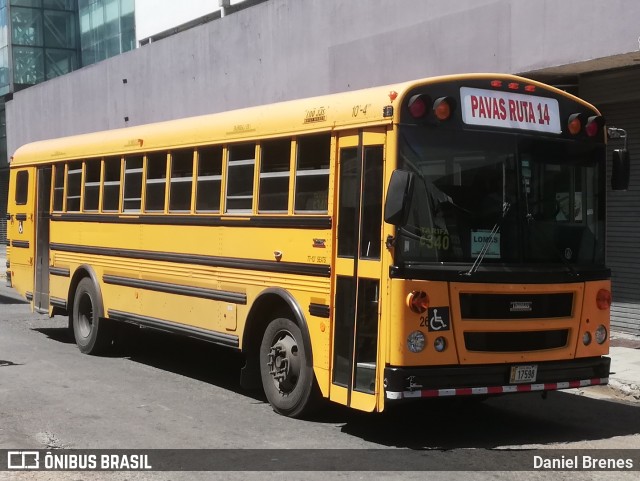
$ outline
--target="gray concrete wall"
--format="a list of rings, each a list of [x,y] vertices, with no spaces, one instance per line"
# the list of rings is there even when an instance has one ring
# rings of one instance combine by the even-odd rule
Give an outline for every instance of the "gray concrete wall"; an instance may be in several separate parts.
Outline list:
[[[188,116],[441,74],[488,71],[522,73],[620,55],[627,61],[638,51],[640,4],[637,0],[455,0],[270,0],[270,1],[14,94],[6,106],[9,155],[24,142]]]

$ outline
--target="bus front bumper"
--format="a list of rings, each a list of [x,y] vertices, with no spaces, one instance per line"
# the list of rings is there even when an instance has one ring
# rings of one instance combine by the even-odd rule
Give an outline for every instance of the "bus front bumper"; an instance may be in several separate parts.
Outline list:
[[[522,363],[461,366],[424,367],[400,367],[386,366],[385,371],[385,395],[388,400],[393,400],[455,396],[484,395],[492,395],[521,392],[544,391],[574,388],[596,385],[607,384],[610,370],[610,357],[595,357],[569,360],[531,363],[537,365],[537,373],[535,381],[528,383],[510,383],[512,367]]]

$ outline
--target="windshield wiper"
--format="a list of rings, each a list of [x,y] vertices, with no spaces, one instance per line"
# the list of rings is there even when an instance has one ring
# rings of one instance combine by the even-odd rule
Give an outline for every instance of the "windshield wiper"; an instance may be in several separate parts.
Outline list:
[[[483,261],[484,258],[495,237],[499,232],[502,224],[511,206],[510,202],[504,202],[502,208],[502,212],[501,216],[494,226],[489,235],[485,240],[481,249],[479,253],[469,271],[462,273],[462,275],[472,276],[478,269]]]

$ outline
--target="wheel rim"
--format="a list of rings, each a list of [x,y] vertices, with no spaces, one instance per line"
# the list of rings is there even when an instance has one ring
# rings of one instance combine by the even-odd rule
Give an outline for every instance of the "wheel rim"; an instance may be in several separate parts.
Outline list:
[[[90,335],[93,325],[93,307],[91,297],[87,293],[83,293],[79,299],[78,308],[78,318],[77,320],[78,332],[82,338],[86,338]]]
[[[298,382],[300,374],[300,358],[298,345],[293,335],[287,331],[279,331],[274,337],[269,351],[267,365],[274,384],[281,393],[288,394],[294,390]]]

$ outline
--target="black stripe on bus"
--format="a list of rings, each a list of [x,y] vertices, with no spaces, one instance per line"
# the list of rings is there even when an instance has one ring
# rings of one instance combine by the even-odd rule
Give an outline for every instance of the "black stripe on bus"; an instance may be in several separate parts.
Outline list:
[[[309,312],[312,316],[324,318],[330,318],[330,307],[327,305],[312,303],[310,303],[309,308]]]
[[[27,219],[27,214],[16,214],[15,217],[16,220],[19,221],[26,221]]]
[[[227,302],[245,305],[247,304],[247,298],[246,294],[228,291],[180,285],[155,281],[150,281],[111,275],[103,275],[103,281],[107,284],[138,288],[159,292],[182,295],[186,296]]]
[[[32,301],[33,299],[33,293],[29,291],[25,292],[25,297],[27,301]]]
[[[57,251],[106,256],[176,263],[201,265],[211,267],[218,267],[247,270],[324,277],[330,277],[330,266],[324,265],[288,262],[283,262],[198,255],[179,253],[168,253],[152,251],[72,245],[68,244],[50,243],[51,250]]]
[[[55,276],[66,277],[70,277],[70,269],[67,268],[51,267],[49,269],[50,274]]]
[[[132,224],[169,225],[212,226],[245,227],[299,228],[304,229],[331,229],[332,223],[331,217],[327,216],[276,216],[272,217],[258,216],[239,217],[229,218],[223,216],[197,215],[138,215],[132,216],[113,214],[70,214],[54,214],[50,217],[52,221],[84,222]]]
[[[181,324],[156,318],[115,310],[108,309],[108,318],[118,321],[130,323],[167,332],[174,334],[182,335],[230,347],[239,348],[239,339],[237,335],[227,334]]]
[[[29,241],[24,241],[14,240],[12,241],[11,242],[11,246],[17,248],[26,248],[28,249],[30,245]]]
[[[57,307],[62,309],[65,310],[67,309],[67,302],[63,299],[58,298],[54,297],[50,297],[49,302],[51,306]]]

